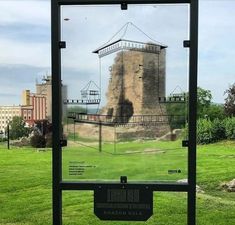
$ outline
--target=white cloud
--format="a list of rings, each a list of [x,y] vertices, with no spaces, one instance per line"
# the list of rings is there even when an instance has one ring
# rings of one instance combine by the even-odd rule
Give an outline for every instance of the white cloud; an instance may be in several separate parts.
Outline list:
[[[67,67],[66,71],[71,73],[70,79],[73,81],[80,77],[71,78],[72,74],[82,73],[91,78],[92,74],[97,75],[99,72],[98,57],[90,52],[104,43],[123,25],[127,22],[131,21],[155,39],[169,46],[167,56],[168,61],[167,64],[168,80],[175,81],[168,85],[169,93],[175,82],[181,83],[186,81],[179,77],[187,72],[187,68],[185,68],[184,49],[181,50],[182,40],[187,39],[187,33],[185,27],[187,27],[187,23],[184,18],[187,16],[187,8],[183,6],[177,7],[172,6],[166,7],[160,6],[152,7],[138,7],[136,11],[131,5],[127,11],[121,11],[119,4],[114,12],[111,8],[99,7],[98,12],[96,7],[90,8],[83,7],[83,11],[79,11],[82,7],[63,6],[62,14],[62,18],[71,18],[68,22],[62,20],[63,24],[63,38],[67,41],[68,47],[63,52],[63,66]],[[230,83],[234,83],[235,79],[235,71],[234,67],[235,63],[235,15],[234,11],[235,5],[235,0],[230,0],[218,1],[214,0],[208,1],[204,0],[200,0],[199,33],[199,86],[212,90],[215,102],[223,102],[223,93]],[[1,34],[0,41],[0,62],[7,64],[25,64],[33,66],[50,67],[50,0],[0,0],[0,10],[1,14],[0,21]],[[21,76],[20,72],[14,67],[16,76]],[[0,84],[2,80],[2,74],[0,74]],[[81,55],[81,51],[88,53]],[[176,82],[174,76],[178,77]],[[33,26],[38,29],[32,29]],[[14,86],[14,79],[12,82]]]
[[[31,43],[24,42],[24,43],[21,42],[8,40],[0,39],[0,49],[2,49],[1,53],[0,54],[0,62],[3,63],[7,64],[8,63],[13,64],[11,63],[18,64],[23,64],[35,66],[50,66],[50,55],[51,57],[50,50],[50,43],[38,43],[36,44],[31,42]]]
[[[0,9],[1,13],[0,24],[5,24],[20,23],[18,22],[32,24],[36,26],[39,25],[45,25],[50,26],[50,1],[42,1],[36,0],[38,1],[26,0],[1,0],[0,3]]]
[[[2,0],[4,1],[0,1],[0,8],[1,14],[0,21],[0,25],[2,32],[3,32],[0,39],[0,63],[6,63],[25,64],[37,66],[50,66],[50,6],[49,2],[43,1],[9,1]],[[18,26],[20,29],[15,30]]]

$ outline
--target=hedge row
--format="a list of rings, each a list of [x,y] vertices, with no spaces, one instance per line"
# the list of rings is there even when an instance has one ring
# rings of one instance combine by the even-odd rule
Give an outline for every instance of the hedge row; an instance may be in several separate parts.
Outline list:
[[[233,118],[227,118],[223,120],[216,119],[212,121],[208,119],[199,119],[197,122],[197,143],[200,144],[206,144],[216,142],[220,140],[227,139],[235,140],[235,117],[231,117]]]

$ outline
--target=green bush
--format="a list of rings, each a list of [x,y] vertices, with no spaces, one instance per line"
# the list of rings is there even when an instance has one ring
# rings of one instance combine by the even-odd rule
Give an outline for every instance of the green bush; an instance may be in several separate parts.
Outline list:
[[[212,128],[211,132],[212,136],[212,141],[214,142],[218,142],[216,141],[222,140],[226,138],[225,131],[225,124],[224,120],[216,119],[214,120],[213,120],[212,124]]]
[[[33,136],[32,136],[30,140],[30,143],[32,147],[39,148],[44,148],[46,145],[46,140],[44,136],[37,134]]]
[[[217,119],[216,119],[212,121],[209,119],[199,119],[197,122],[197,143],[200,144],[206,144],[219,141],[219,140],[228,139],[235,139],[235,117],[231,118],[227,118],[223,120]]]
[[[230,117],[232,118],[226,118],[225,121],[225,130],[226,138],[229,139],[235,139],[235,117]]]
[[[212,132],[212,122],[208,119],[198,119],[197,124],[197,143],[200,144],[207,144],[212,142],[213,141]]]
[[[186,107],[185,104],[171,103],[166,105],[167,114],[169,117],[169,124],[172,130],[175,129],[181,129],[185,127],[186,120],[185,122]]]
[[[46,147],[51,148],[52,146],[52,133],[48,133],[45,138],[46,140]]]
[[[216,119],[222,120],[226,118],[226,116],[224,112],[224,108],[223,104],[216,104],[215,103],[211,104],[208,108],[209,109],[206,109],[205,113],[210,120],[214,121]]]
[[[5,137],[1,138],[0,137],[0,142],[6,142],[7,140],[7,138]]]

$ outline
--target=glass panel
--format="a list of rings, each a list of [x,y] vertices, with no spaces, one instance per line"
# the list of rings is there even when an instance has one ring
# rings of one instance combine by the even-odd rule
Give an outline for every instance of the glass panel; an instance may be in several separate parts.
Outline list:
[[[106,180],[119,181],[120,176],[127,176],[128,181],[178,181],[187,178],[187,148],[182,148],[182,140],[186,139],[188,80],[188,50],[183,47],[183,41],[188,39],[188,5],[129,5],[127,10],[121,10],[119,6],[62,6],[61,32],[62,40],[66,42],[66,49],[62,49],[62,81],[64,86],[63,101],[63,131],[68,140],[68,146],[63,149],[63,180],[102,181]]]

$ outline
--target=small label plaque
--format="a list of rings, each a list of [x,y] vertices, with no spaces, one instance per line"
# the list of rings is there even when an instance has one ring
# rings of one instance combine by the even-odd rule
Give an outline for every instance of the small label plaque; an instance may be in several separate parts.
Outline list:
[[[102,220],[112,220],[133,221],[146,221],[152,216],[153,212],[153,192],[146,187],[140,187],[135,188],[125,185],[120,188],[108,187],[99,186],[94,192],[94,212],[97,217]]]

